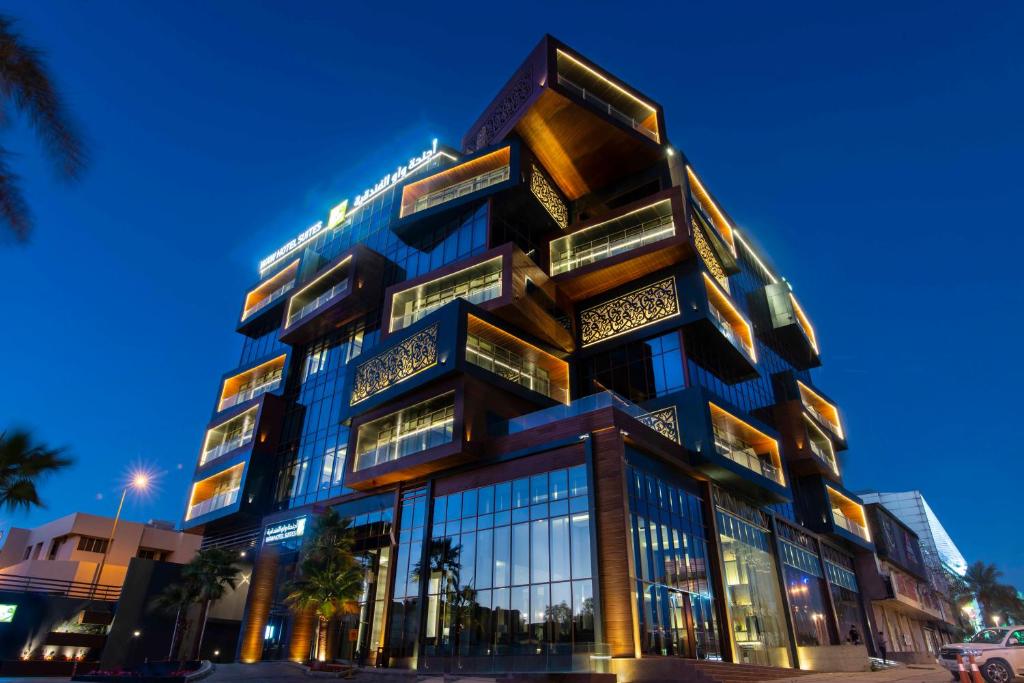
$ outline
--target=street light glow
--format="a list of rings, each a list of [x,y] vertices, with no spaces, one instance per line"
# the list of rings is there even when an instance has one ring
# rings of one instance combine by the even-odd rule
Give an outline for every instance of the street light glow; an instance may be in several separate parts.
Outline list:
[[[140,472],[134,475],[132,479],[132,486],[137,489],[142,490],[147,490],[149,483],[149,477],[146,473]]]

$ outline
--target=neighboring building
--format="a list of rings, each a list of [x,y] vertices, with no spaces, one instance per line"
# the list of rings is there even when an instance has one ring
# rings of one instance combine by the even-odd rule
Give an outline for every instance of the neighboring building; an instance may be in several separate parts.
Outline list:
[[[873,503],[866,506],[871,533],[876,547],[876,556],[863,555],[858,558],[858,573],[865,596],[871,600],[876,627],[885,633],[889,646],[889,651],[895,659],[911,662],[927,662],[936,659],[942,644],[952,641],[957,619],[947,598],[936,589],[925,561],[918,535],[884,506]]]
[[[175,531],[171,522],[156,522],[142,523],[119,520],[111,544],[111,534],[114,530],[114,519],[85,513],[74,513],[32,529],[11,528],[0,551],[0,583],[12,581],[11,577],[26,577],[118,587],[123,583],[130,560],[135,557],[182,564],[188,562],[198,549],[202,537]],[[103,561],[102,576],[97,576],[97,570]]]
[[[188,563],[196,553],[201,539],[198,535],[179,532],[168,522],[135,523],[119,519],[115,532],[113,519],[77,512],[32,529],[11,528],[0,551],[0,663],[0,675],[67,674],[74,659],[97,660],[116,621],[129,618],[120,608],[122,601],[149,603],[153,595],[150,578],[155,566]],[[57,666],[60,661],[67,663],[67,670],[31,668],[36,662],[25,662],[26,669],[11,669],[19,659],[54,660],[42,666]],[[133,630],[141,628],[142,620],[133,621]],[[159,643],[161,656],[166,653],[166,643]],[[140,654],[146,651],[140,646],[135,648]]]
[[[862,503],[843,486],[839,453],[848,447],[837,404],[812,380],[821,343],[794,290],[740,232],[681,151],[670,145],[660,105],[551,37],[545,37],[467,132],[458,150],[435,143],[260,262],[260,279],[245,293],[235,326],[245,338],[239,363],[218,382],[182,524],[205,535],[204,546],[237,549],[252,566],[245,607],[229,616],[240,623],[239,660],[308,658],[315,627],[283,605],[283,586],[294,573],[301,542],[319,512],[331,506],[353,522],[367,577],[360,612],[330,631],[330,655],[425,670],[541,670],[655,665],[669,656],[815,668],[859,668],[868,662],[864,646],[841,645],[853,625],[863,638],[872,633],[854,567],[873,548]]]
[[[857,493],[863,502],[881,504],[916,533],[920,540],[924,561],[928,571],[930,582],[940,595],[948,596],[952,595],[952,586],[960,581],[967,571],[968,563],[923,496],[920,491],[882,493],[874,491]],[[943,605],[944,610],[950,610],[955,614],[949,618],[963,630],[970,631],[982,628],[980,608],[974,599],[958,613],[956,607],[946,599]]]
[[[962,578],[966,572],[968,563],[925,499],[920,491],[915,491],[884,493],[873,491],[865,491],[857,494],[866,503],[878,503],[885,507],[901,521],[912,529],[919,536],[924,554],[936,556],[944,567]]]

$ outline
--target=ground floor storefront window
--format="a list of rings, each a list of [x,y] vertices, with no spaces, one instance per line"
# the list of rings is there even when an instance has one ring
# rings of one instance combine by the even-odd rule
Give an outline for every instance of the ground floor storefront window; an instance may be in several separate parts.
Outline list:
[[[646,655],[678,656],[705,659],[721,659],[717,622],[708,571],[706,531],[701,498],[695,483],[681,481],[667,474],[656,476],[635,463],[627,467],[634,567],[636,574],[640,641],[641,651]]]
[[[725,598],[732,640],[734,661],[751,664],[786,667],[791,666],[789,633],[785,618],[785,609],[780,591],[776,564],[772,556],[770,535],[766,525],[755,525],[719,509],[717,519],[720,533],[722,565],[727,594]]]
[[[871,634],[866,626],[852,557],[838,551],[822,543],[822,553],[828,586],[830,591],[842,642],[853,644],[866,644]]]
[[[420,665],[422,669],[472,671],[549,670],[589,669],[595,642],[593,574],[591,556],[591,520],[586,469],[582,464],[433,498],[431,541],[422,567],[410,565],[410,573],[427,576],[426,614]]]
[[[788,604],[798,646],[821,646],[838,644],[839,640],[827,596],[828,587],[814,540],[798,528],[782,520],[777,520],[777,532],[779,536],[779,547]]]

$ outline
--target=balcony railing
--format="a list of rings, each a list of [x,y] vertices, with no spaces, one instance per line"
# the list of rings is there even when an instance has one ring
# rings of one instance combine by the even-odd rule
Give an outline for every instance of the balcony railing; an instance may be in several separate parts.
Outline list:
[[[451,442],[453,437],[454,416],[449,409],[441,409],[423,419],[424,425],[395,435],[378,442],[376,446],[358,455],[356,469],[360,470],[393,461],[409,455]]]
[[[300,319],[321,307],[334,298],[347,291],[349,284],[347,278],[332,287],[317,297],[289,316],[286,326],[290,326],[294,322]]]
[[[0,574],[0,591],[36,593],[82,599],[93,599],[111,601],[115,601],[119,599],[121,592],[121,586],[54,579],[39,577],[5,574]]]
[[[507,423],[507,430],[509,434],[517,433],[558,421],[582,415],[609,407],[617,409],[638,420],[648,415],[641,407],[610,391],[604,391],[579,398],[572,401],[568,404],[559,405],[530,413],[510,419]]]
[[[280,373],[275,373],[274,378],[264,381],[262,377],[260,383],[256,384],[249,388],[240,391],[233,395],[227,397],[222,400],[219,405],[219,409],[223,410],[227,408],[249,400],[276,389],[280,386],[282,377]]]
[[[778,468],[758,457],[753,448],[746,444],[729,439],[725,434],[716,433],[714,439],[716,452],[748,469],[764,476],[771,480],[781,484],[782,482]]]
[[[866,540],[870,539],[865,526],[849,518],[839,509],[833,507],[832,512],[834,522],[837,526]]]
[[[216,494],[210,498],[190,506],[187,519],[193,519],[233,504],[237,501],[240,487]]]
[[[416,199],[412,210],[408,214],[415,213],[453,200],[507,180],[510,175],[510,169],[507,165],[502,167],[430,193]]]
[[[254,429],[250,428],[249,430],[228,439],[223,442],[204,451],[200,464],[203,465],[216,459],[227,453],[248,443],[253,437]]]
[[[242,318],[243,321],[251,317],[281,298],[295,286],[295,281],[291,280],[284,285],[273,291],[265,298],[245,311]]]
[[[628,114],[616,108],[590,91],[575,83],[559,73],[557,80],[558,84],[566,88],[585,101],[594,105],[612,117],[640,132],[655,142],[659,141],[657,133]]]
[[[553,385],[548,374],[544,369],[525,361],[522,356],[512,350],[490,341],[485,342],[471,335],[467,341],[466,351],[469,362],[513,382],[563,403],[567,399],[565,389]]]
[[[672,215],[656,218],[634,226],[607,234],[589,241],[576,244],[569,244],[566,252],[558,257],[552,259],[551,268],[552,275],[556,275],[576,269],[661,240],[675,236],[675,228]],[[571,240],[571,236],[562,239]]]
[[[837,435],[842,434],[841,429],[837,423],[819,411],[812,405],[805,401],[803,404],[806,410],[817,418],[819,422],[828,428]]]
[[[808,438],[807,443],[810,450],[819,458],[825,462],[834,470],[836,470],[836,465],[834,457],[827,449],[822,447],[813,439]]]
[[[453,287],[443,292],[428,303],[417,302],[413,310],[392,320],[392,331],[397,331],[405,328],[426,316],[435,310],[457,298],[461,298],[470,303],[479,304],[501,295],[501,283],[500,274],[495,281],[457,295],[455,293],[458,287]]]

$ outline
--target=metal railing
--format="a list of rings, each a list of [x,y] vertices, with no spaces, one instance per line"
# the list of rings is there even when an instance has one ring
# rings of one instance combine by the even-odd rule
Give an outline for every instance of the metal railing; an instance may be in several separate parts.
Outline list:
[[[120,586],[45,578],[7,574],[0,574],[0,591],[41,593],[76,598],[88,598],[115,601],[119,599],[122,590]]]
[[[614,118],[640,132],[655,142],[659,142],[658,134],[628,114],[614,107],[606,101],[560,74],[556,77],[558,84],[564,86],[585,101],[590,103],[605,111]]]
[[[671,238],[676,234],[673,218],[669,215],[650,220],[624,229],[611,232],[589,241],[576,244],[571,243],[572,237],[578,237],[581,233],[557,239],[555,243],[562,242],[568,247],[564,253],[552,258],[550,274],[555,275],[573,270],[661,240]],[[553,251],[561,245],[552,244]]]
[[[282,378],[281,373],[276,373],[274,379],[253,386],[247,389],[240,391],[233,395],[225,398],[220,403],[219,410],[223,410],[227,408],[252,399],[263,394],[274,390],[280,385]]]
[[[836,468],[836,463],[833,455],[819,445],[812,439],[808,437],[807,443],[810,450],[819,458],[827,463],[834,471]]]
[[[479,175],[461,182],[430,193],[416,199],[411,211],[403,211],[403,215],[409,215],[447,202],[483,189],[506,180],[510,177],[510,169],[507,165]]]
[[[498,280],[478,288],[468,290],[465,294],[455,295],[455,287],[450,288],[451,295],[444,293],[436,300],[428,304],[424,304],[410,312],[392,319],[392,330],[396,332],[416,322],[442,306],[457,298],[461,298],[470,303],[479,304],[501,295],[501,283],[500,275]]]
[[[290,326],[294,322],[302,318],[322,306],[335,297],[347,291],[349,284],[348,280],[346,279],[332,287],[317,297],[289,316],[286,326]]]
[[[603,391],[576,399],[565,405],[559,405],[537,411],[507,420],[507,433],[512,434],[602,409],[612,407],[638,420],[649,414],[639,406],[610,391]]]
[[[203,452],[200,464],[203,465],[221,456],[230,451],[240,447],[248,443],[252,439],[254,432],[254,428],[250,428],[247,432],[231,438]]]
[[[466,347],[467,361],[503,378],[561,402],[566,401],[566,390],[551,383],[550,377],[544,369],[525,361],[523,357],[513,350],[491,341],[484,341],[470,334]],[[490,349],[485,348],[482,344],[489,345]]]
[[[846,516],[841,510],[834,508],[832,510],[833,519],[836,525],[866,540],[869,538],[865,527]]]
[[[361,470],[405,457],[452,441],[454,417],[449,416],[437,421],[433,421],[438,413],[448,414],[452,408],[443,408],[424,418],[426,425],[395,435],[364,452],[357,454],[355,469]]]
[[[240,488],[235,488],[215,495],[210,498],[190,506],[187,519],[192,519],[233,504],[237,501]]]
[[[817,418],[819,422],[828,428],[835,434],[838,436],[841,434],[841,428],[837,423],[823,414],[807,402],[803,400],[803,404],[806,410]]]
[[[759,458],[753,448],[745,444],[734,442],[729,440],[721,434],[715,434],[714,441],[716,451],[721,455],[737,463],[778,483],[782,483],[779,476],[779,469]]]
[[[295,280],[292,280],[272,292],[266,297],[253,306],[246,310],[243,314],[242,321],[246,320],[273,303],[289,291],[295,286]]]

